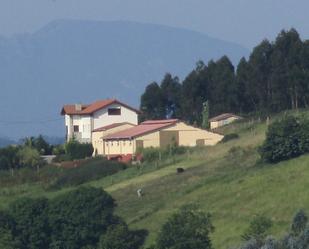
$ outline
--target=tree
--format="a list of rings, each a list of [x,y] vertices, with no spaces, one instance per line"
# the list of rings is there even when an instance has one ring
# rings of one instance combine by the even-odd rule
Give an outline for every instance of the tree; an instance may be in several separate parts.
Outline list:
[[[107,229],[106,233],[101,236],[99,244],[99,249],[137,249],[141,247],[144,241],[145,235],[146,235],[145,231],[130,231],[125,223],[121,222],[119,223],[111,226]]]
[[[19,147],[11,146],[10,146],[0,149],[0,169],[3,170],[11,170],[12,177],[14,174],[14,170],[20,166],[19,158],[18,155]]]
[[[192,71],[185,79],[182,84],[181,111],[182,115],[182,119],[192,124],[202,125],[202,119],[203,103],[207,101],[207,91],[208,85],[207,72],[207,68],[203,62],[199,61],[196,66],[195,70]]]
[[[101,189],[89,187],[83,187],[57,197],[50,203],[48,215],[49,219],[49,223],[52,230],[50,248],[61,248],[72,249],[81,248],[89,246],[96,246],[100,237],[109,226],[114,223],[113,210],[115,206],[114,201],[110,195],[109,195]]]
[[[209,103],[207,100],[203,105],[204,108],[203,109],[202,117],[203,116],[202,128],[207,129],[208,129],[210,124],[209,123]]]
[[[209,237],[210,233],[214,231],[214,227],[212,226],[210,214],[199,211],[196,207],[192,206],[185,206],[178,212],[168,219],[164,225],[159,233],[156,245],[156,249],[208,249],[212,248],[211,241]]]
[[[179,82],[179,78],[177,77],[172,77],[172,75],[168,73],[169,74],[166,74],[160,86],[161,89],[162,99],[163,104],[165,113],[165,117],[171,118],[175,118],[180,117],[181,111],[180,107],[181,103],[181,85]]]
[[[142,120],[151,119],[162,119],[166,118],[163,96],[160,86],[155,82],[153,82],[146,87],[145,91],[141,97],[141,101],[140,108],[142,112],[141,117]]]
[[[267,236],[269,231],[272,226],[272,221],[268,218],[264,216],[258,215],[255,217],[254,217],[249,226],[246,230],[242,236],[242,238],[246,241],[254,240],[258,243],[257,244],[261,245]]]
[[[48,224],[48,220],[47,211],[48,203],[47,199],[42,198],[40,199],[36,199],[22,198],[12,203],[9,207],[9,212],[10,216],[14,219],[15,224],[15,228],[14,239],[17,246],[16,247],[20,249],[26,249],[30,248],[35,249],[48,248],[49,242],[50,233],[50,229]]]
[[[16,248],[16,245],[14,239],[15,227],[15,223],[12,217],[2,211],[0,211],[0,248],[5,249],[12,249]]]
[[[270,125],[266,134],[266,139],[260,148],[259,152],[263,161],[271,163],[274,163],[296,157],[302,154],[309,152],[309,127],[307,119],[303,117],[296,117],[288,115],[274,122]]]
[[[39,152],[35,149],[27,146],[23,146],[18,152],[18,156],[22,167],[29,167],[36,168],[38,172],[40,168],[40,166],[44,165],[44,161],[41,158]]]

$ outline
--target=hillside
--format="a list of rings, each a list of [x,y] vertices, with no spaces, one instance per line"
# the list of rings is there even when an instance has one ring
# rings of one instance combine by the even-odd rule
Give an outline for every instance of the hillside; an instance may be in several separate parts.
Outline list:
[[[207,62],[212,58],[217,59],[226,53],[236,65],[241,57],[249,54],[248,50],[239,45],[216,39],[200,33],[188,30],[157,25],[128,22],[114,22],[67,20],[58,20],[47,25],[35,33],[19,35],[10,38],[0,37],[0,80],[1,84],[0,101],[1,119],[7,133],[15,139],[26,136],[41,134],[52,136],[64,136],[64,126],[59,113],[63,104],[81,102],[88,103],[99,99],[116,97],[138,108],[139,98],[146,85],[155,80],[161,80],[162,76],[167,72],[183,77],[192,69],[197,61],[201,59]]]
[[[256,148],[261,144],[264,139],[266,127],[265,123],[243,122],[228,126],[220,131],[226,134],[234,132],[239,134],[241,138],[213,147],[197,149],[192,153],[176,158],[176,163],[158,167],[151,165],[145,165],[141,170],[134,167],[105,178],[87,183],[93,186],[102,187],[110,193],[117,201],[117,214],[124,218],[132,228],[144,228],[150,231],[147,244],[151,244],[161,226],[171,214],[184,204],[197,203],[202,209],[211,212],[216,229],[212,237],[216,249],[225,249],[240,243],[240,237],[253,215],[261,213],[272,218],[274,225],[271,232],[275,235],[280,235],[287,230],[292,216],[301,207],[309,212],[308,186],[309,169],[307,166],[309,162],[309,155],[274,165],[264,165],[256,164],[258,157]],[[34,197],[45,195],[51,198],[72,188],[68,188],[53,192],[46,191],[40,184],[28,184],[7,188],[1,188],[0,195],[0,203],[3,208],[10,202],[19,196],[30,196]],[[142,198],[137,198],[136,192],[137,188],[142,188],[145,194]],[[183,174],[176,174],[176,167],[182,167],[186,169]]]

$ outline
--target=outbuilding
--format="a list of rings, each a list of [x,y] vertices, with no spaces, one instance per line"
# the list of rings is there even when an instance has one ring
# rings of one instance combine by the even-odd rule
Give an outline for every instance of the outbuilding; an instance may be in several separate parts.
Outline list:
[[[133,157],[139,149],[152,147],[157,148],[163,148],[174,143],[180,146],[188,146],[192,147],[197,146],[214,145],[221,141],[223,137],[222,135],[207,131],[187,124],[177,119],[169,119],[167,120],[149,120],[141,123],[141,124],[131,128],[107,135],[103,137],[103,154],[110,158],[121,157]]]
[[[215,129],[220,127],[231,123],[237,120],[242,119],[242,117],[236,115],[231,113],[224,113],[222,114],[212,118],[209,120],[211,129]]]

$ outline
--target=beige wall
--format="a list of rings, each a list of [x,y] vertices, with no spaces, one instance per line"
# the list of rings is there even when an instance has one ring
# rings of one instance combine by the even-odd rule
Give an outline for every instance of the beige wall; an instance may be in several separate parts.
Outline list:
[[[160,147],[160,134],[169,134],[165,132],[172,131],[177,131],[179,135],[178,136],[180,146],[188,146],[193,147],[202,141],[204,145],[215,145],[223,139],[223,136],[218,134],[214,133],[188,125],[182,122],[179,122],[171,127],[160,130],[164,132],[157,131],[138,137],[131,141],[129,140],[121,140],[119,141],[115,140],[109,141],[104,143],[106,155],[119,155],[134,154],[136,153],[137,141],[143,141],[143,148],[155,147],[154,148]]]
[[[114,140],[110,141],[104,141],[104,145],[105,155],[123,155],[134,154],[135,152],[135,144],[133,140],[123,140],[115,141],[117,140]]]
[[[210,128],[213,129],[229,124],[235,121],[236,120],[240,119],[236,117],[231,117],[229,118],[228,118],[224,120],[210,122]]]
[[[215,133],[211,132],[198,128],[188,125],[183,122],[179,122],[174,126],[163,130],[169,131],[168,130],[172,131],[176,130],[179,131],[179,145],[182,146],[188,146],[192,147],[197,145],[197,140],[203,140],[205,141],[205,145],[214,145],[221,141],[223,138],[223,136]]]
[[[97,154],[100,155],[104,155],[104,145],[102,137],[103,137],[110,134],[127,129],[132,127],[136,125],[132,124],[124,124],[111,129],[110,129],[106,131],[93,132],[92,135],[92,142],[95,152],[97,149]]]

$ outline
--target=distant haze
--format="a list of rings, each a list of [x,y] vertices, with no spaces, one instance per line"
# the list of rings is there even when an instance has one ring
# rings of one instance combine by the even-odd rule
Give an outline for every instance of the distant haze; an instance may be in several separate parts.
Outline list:
[[[108,22],[59,20],[51,23],[33,34],[21,35],[10,38],[0,38],[0,80],[1,84],[0,99],[0,111],[1,115],[0,124],[1,131],[5,131],[5,136],[17,138],[41,133],[45,135],[64,135],[64,123],[60,115],[60,111],[63,104],[73,103],[88,103],[99,99],[115,97],[135,107],[139,106],[140,97],[146,85],[155,80],[159,82],[167,71],[182,78],[186,76],[195,66],[196,62],[201,59],[207,63],[210,59],[217,59],[227,54],[235,65],[242,56],[247,56],[250,52],[242,46],[213,38],[203,34],[183,29],[170,28],[165,26],[127,22]]]
[[[309,38],[309,19],[308,14],[309,4],[309,0],[195,0],[81,0],[0,0],[0,34],[5,35],[9,35],[17,33],[32,32],[44,26],[48,23],[56,19],[70,18],[77,19],[100,20],[127,20],[141,22],[160,24],[194,30],[228,41],[233,41],[251,48],[263,39],[268,38],[273,39],[280,30],[295,27],[305,38]]]

